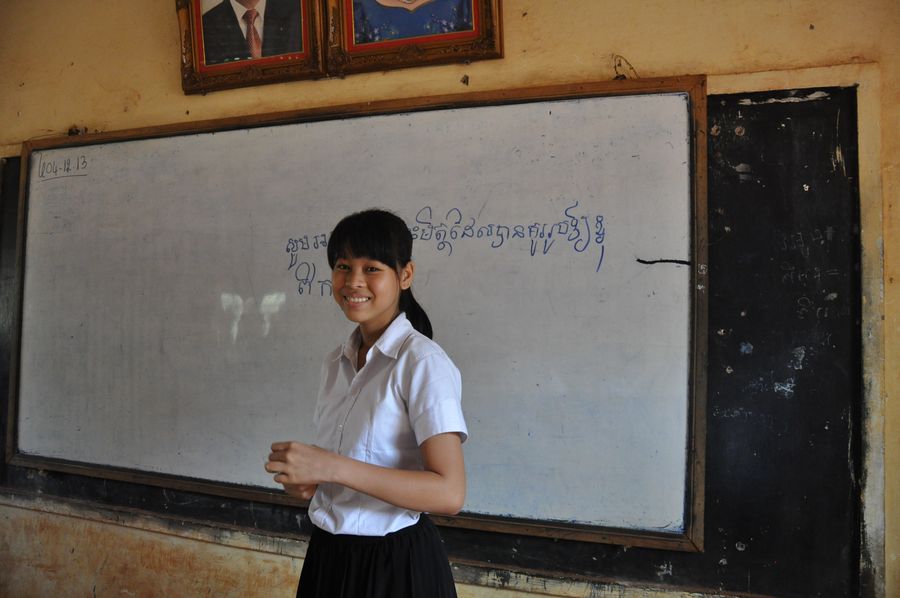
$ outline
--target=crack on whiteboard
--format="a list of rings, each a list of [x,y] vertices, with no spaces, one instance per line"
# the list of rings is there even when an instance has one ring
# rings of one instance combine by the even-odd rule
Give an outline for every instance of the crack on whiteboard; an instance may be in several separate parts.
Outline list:
[[[689,260],[669,259],[661,258],[651,260],[647,260],[639,258],[635,258],[638,263],[646,265],[664,264],[671,264],[689,266],[692,264]]]

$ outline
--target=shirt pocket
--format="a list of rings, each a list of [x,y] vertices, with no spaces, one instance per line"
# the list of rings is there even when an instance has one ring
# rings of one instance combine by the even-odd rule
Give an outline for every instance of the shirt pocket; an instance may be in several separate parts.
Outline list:
[[[388,390],[373,407],[371,425],[372,433],[368,446],[371,459],[373,463],[391,467],[409,467],[418,455],[418,448],[410,422],[406,404],[397,393]]]

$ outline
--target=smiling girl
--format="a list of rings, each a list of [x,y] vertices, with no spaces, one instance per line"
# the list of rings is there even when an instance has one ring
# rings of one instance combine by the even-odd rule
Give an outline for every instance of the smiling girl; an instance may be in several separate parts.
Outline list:
[[[460,373],[443,350],[432,339],[431,323],[410,291],[416,269],[411,259],[412,235],[402,219],[384,210],[369,210],[345,217],[333,230],[327,247],[334,299],[347,318],[358,325],[348,339],[324,359],[315,417],[316,445],[282,441],[274,444],[266,468],[290,495],[310,500],[309,516],[314,526],[297,591],[297,597],[438,598],[457,596],[439,534],[425,513],[456,514],[463,506],[466,484],[462,445],[468,434],[461,407]]]

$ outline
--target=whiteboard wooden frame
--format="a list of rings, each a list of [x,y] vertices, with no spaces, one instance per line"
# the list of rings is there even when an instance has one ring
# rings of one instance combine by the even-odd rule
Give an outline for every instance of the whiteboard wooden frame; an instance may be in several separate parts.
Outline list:
[[[16,426],[19,391],[19,359],[24,287],[24,245],[31,153],[37,150],[103,144],[137,139],[160,138],[252,127],[383,114],[519,103],[533,101],[683,92],[688,96],[691,114],[691,227],[690,322],[687,466],[685,471],[684,528],[683,533],[666,533],[467,514],[433,517],[441,525],[506,533],[684,551],[703,551],[704,476],[706,438],[707,288],[706,113],[706,76],[686,76],[673,78],[582,83],[385,101],[197,122],[189,125],[171,125],[76,137],[29,141],[23,145],[16,262],[15,322],[10,374],[10,395],[6,457],[10,464],[32,468],[144,484],[246,500],[289,504],[298,502],[277,491],[148,472],[27,455],[19,452]]]

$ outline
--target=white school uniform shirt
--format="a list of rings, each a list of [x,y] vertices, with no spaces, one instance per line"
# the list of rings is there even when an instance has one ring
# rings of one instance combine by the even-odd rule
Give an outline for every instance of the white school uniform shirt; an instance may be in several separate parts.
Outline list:
[[[402,312],[389,326],[367,354],[365,366],[357,373],[357,354],[361,339],[358,328],[346,342],[327,356],[323,364],[315,418],[317,446],[364,462],[396,469],[423,470],[423,463],[419,447],[428,438],[441,433],[457,432],[464,442],[468,434],[461,406],[461,379],[459,371],[439,345],[414,329]],[[420,517],[420,512],[403,509],[340,485],[326,483],[319,486],[310,504],[309,517],[316,526],[333,534],[349,534],[363,536],[381,536],[415,524]]]

